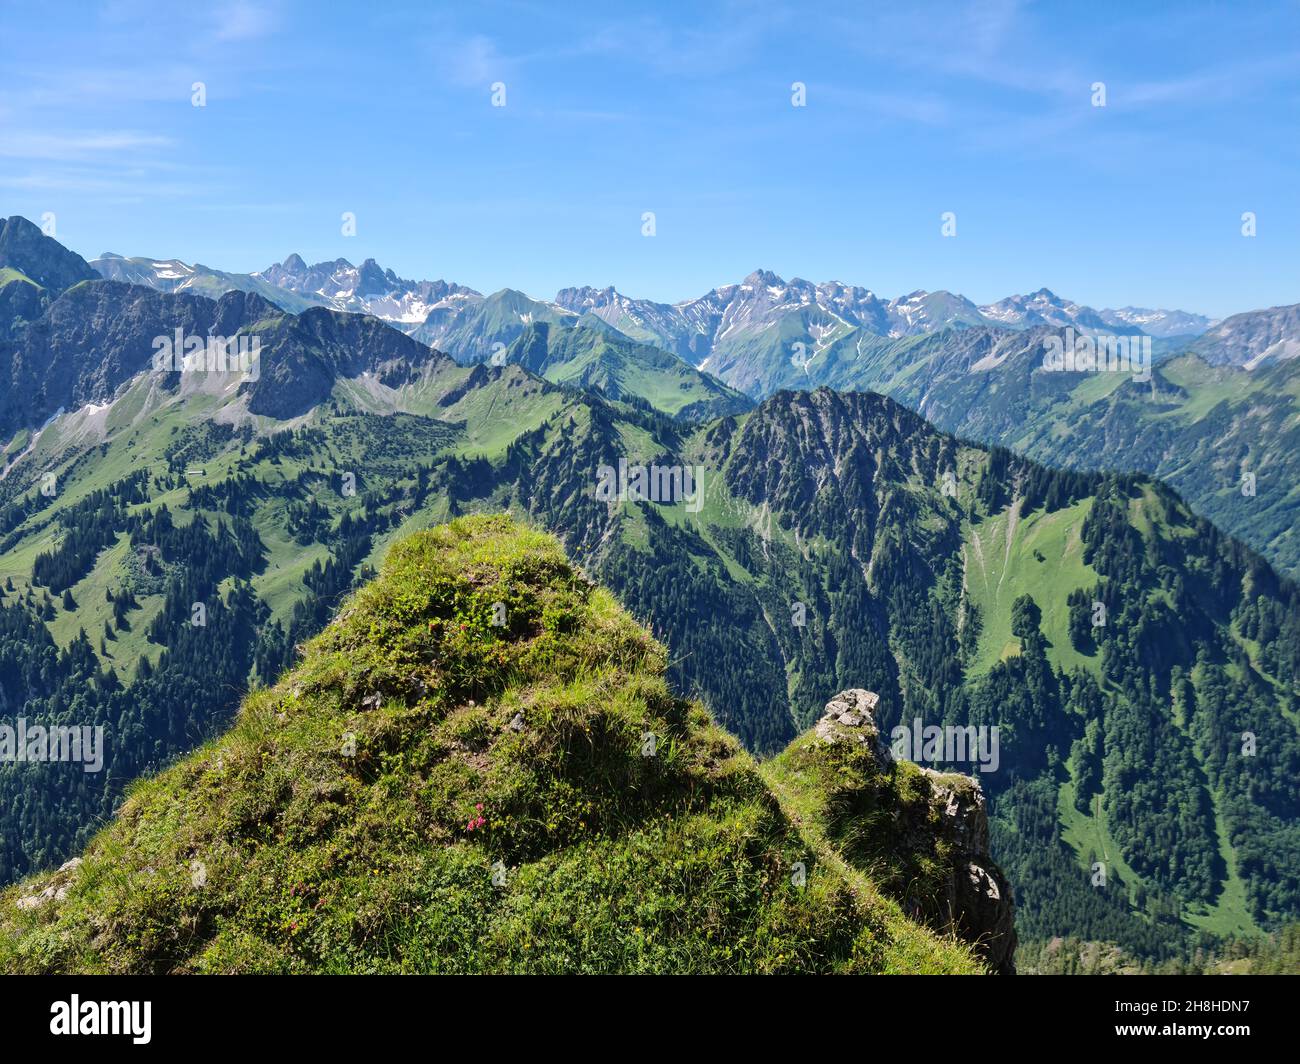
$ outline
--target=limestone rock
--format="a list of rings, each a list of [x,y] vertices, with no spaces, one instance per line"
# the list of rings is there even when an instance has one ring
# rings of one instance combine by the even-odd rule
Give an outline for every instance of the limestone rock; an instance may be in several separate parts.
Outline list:
[[[927,918],[940,929],[955,931],[962,939],[972,944],[995,972],[1013,975],[1016,937],[1014,926],[1014,901],[1009,883],[989,854],[989,828],[985,796],[978,779],[956,773],[946,773],[918,766],[928,785],[928,817],[925,804],[893,825],[906,849],[921,853],[933,848],[935,829],[952,856],[946,876],[939,884],[939,893]],[[877,771],[889,774],[896,761],[876,717],[880,696],[865,689],[847,689],[831,699],[814,729],[815,736],[826,744],[850,744],[870,751]]]
[[[73,858],[62,865],[53,876],[49,884],[36,893],[19,898],[15,906],[21,910],[37,909],[51,902],[60,902],[65,899],[73,879],[82,862],[82,858]]]
[[[931,785],[931,809],[938,815],[941,836],[952,845],[955,853],[945,901],[954,927],[963,938],[972,942],[994,970],[1002,974],[1014,974],[1014,953],[1017,941],[1014,925],[1014,901],[1009,883],[989,854],[989,829],[985,798],[978,780],[973,777],[921,768]]]
[[[815,727],[815,735],[827,743],[847,742],[859,744],[870,749],[882,771],[888,769],[893,763],[892,751],[884,740],[875,718],[875,712],[879,703],[879,694],[862,689],[849,689],[839,693],[826,704],[824,715]]]

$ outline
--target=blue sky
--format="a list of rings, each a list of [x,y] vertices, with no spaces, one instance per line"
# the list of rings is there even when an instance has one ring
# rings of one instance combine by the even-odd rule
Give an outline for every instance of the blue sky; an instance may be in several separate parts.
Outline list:
[[[1300,4],[1044,3],[671,4],[342,4],[293,2],[37,4],[0,0],[0,215],[55,213],[58,239],[90,258],[108,249],[251,272],[296,251],[308,259],[373,257],[406,277],[447,278],[487,291],[510,285],[544,298],[566,285],[613,285],[630,294],[669,301],[695,296],[762,266],[783,275],[861,284],[884,296],[945,287],[982,302],[1044,286],[1091,306],[1171,306],[1215,315],[1300,300]],[[941,237],[942,212],[956,212],[957,236]],[[1241,236],[1242,212],[1257,214],[1257,237]],[[793,82],[807,85],[807,107],[790,106]],[[191,106],[193,82],[206,83],[207,107]],[[356,213],[357,235],[340,234],[342,212]],[[491,106],[491,84],[506,84],[506,107]],[[641,236],[643,211],[656,213],[656,236]],[[1107,107],[1092,106],[1092,84],[1105,82]]]

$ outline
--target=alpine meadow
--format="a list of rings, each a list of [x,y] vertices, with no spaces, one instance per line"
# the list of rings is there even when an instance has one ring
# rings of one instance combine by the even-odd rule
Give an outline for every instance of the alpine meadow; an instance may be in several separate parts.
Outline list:
[[[238,1035],[216,1016],[272,1006],[247,980],[213,1000],[168,975],[787,974],[1138,975],[1073,1001],[1058,1021],[1077,1036],[1249,1036],[1267,1028],[1252,991],[1194,989],[1167,976],[1300,974],[1300,320],[1296,6],[1053,5],[1007,0],[892,5],[390,5],[349,13],[283,0],[183,8],[135,1],[69,6],[55,30],[32,9],[0,13],[0,271],[0,973],[111,977],[69,984],[37,979],[24,1025],[84,1047]],[[1041,980],[985,980],[979,1007],[1059,1007]],[[377,1008],[396,990],[325,990],[316,1012]],[[934,1012],[902,990],[882,1003],[925,1031]]]

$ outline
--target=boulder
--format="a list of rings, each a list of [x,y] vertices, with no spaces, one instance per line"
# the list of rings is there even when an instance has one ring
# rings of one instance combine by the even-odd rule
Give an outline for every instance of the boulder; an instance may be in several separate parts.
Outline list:
[[[879,704],[879,694],[863,689],[848,689],[837,695],[825,705],[825,713],[815,727],[815,735],[826,743],[843,742],[857,744],[870,750],[880,770],[885,771],[894,763],[892,752],[883,737],[875,718],[875,712]]]

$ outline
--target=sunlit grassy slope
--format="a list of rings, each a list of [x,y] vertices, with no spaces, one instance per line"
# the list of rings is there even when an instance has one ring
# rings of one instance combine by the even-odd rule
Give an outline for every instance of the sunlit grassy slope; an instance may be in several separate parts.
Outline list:
[[[664,680],[665,652],[613,599],[573,570],[555,540],[498,516],[461,519],[397,543],[378,578],[356,594],[278,685],[249,695],[232,730],[160,775],[136,784],[113,823],[90,844],[80,869],[56,877],[67,898],[20,910],[17,901],[46,886],[47,875],[0,893],[0,971],[156,972],[395,972],[980,971],[969,950],[913,922],[865,880],[811,850],[738,744],[714,725],[700,705],[676,698]],[[806,885],[793,883],[791,867],[801,860],[808,869]]]

